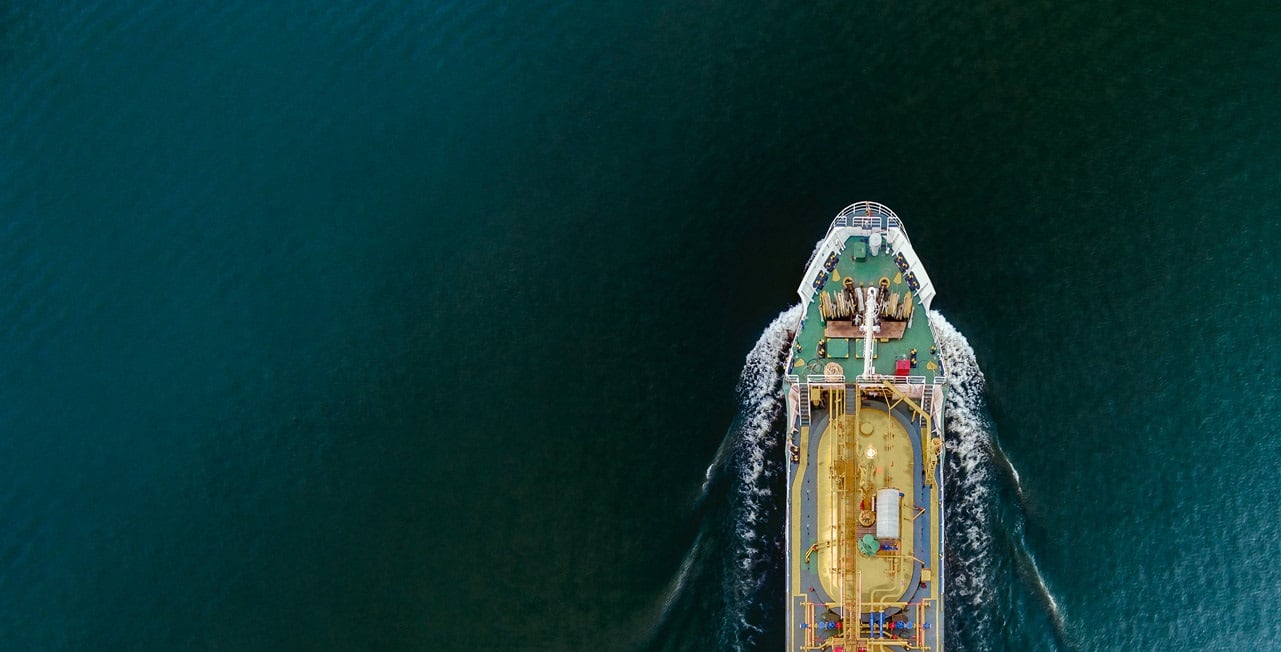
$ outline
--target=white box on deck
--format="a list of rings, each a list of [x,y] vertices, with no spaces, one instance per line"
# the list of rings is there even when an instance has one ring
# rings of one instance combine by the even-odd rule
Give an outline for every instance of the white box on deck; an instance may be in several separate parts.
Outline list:
[[[876,537],[881,540],[890,539],[898,539],[900,532],[900,502],[903,495],[899,490],[891,488],[879,489],[876,495]]]

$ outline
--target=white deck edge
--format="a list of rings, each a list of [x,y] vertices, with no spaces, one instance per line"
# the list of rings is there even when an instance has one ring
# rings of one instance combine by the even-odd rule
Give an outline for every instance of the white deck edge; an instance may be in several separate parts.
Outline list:
[[[889,251],[878,255],[902,254],[908,265],[908,271],[915,273],[920,289],[916,294],[922,306],[928,311],[935,295],[935,288],[918,256],[914,250],[898,216],[882,204],[866,201],[847,206],[834,219],[826,235],[817,245],[806,267],[806,273],[797,291],[801,300],[802,310],[795,328],[798,335],[813,300],[820,288],[814,288],[814,282],[828,257],[833,253],[841,254],[850,237],[869,236],[874,232],[882,233]],[[944,551],[946,527],[944,481],[938,486],[940,509],[938,528],[939,549],[937,553],[938,572],[937,579],[940,601],[934,638],[941,652],[945,645],[945,612],[943,597],[945,593],[946,564]],[[786,393],[786,441],[791,442],[791,431],[794,426],[799,429],[797,378],[790,373],[794,352],[789,346],[783,381]],[[934,407],[938,419],[940,435],[945,439],[943,423],[947,382],[944,376],[937,376],[934,383],[944,389]],[[791,485],[793,481],[791,465],[786,464],[788,498],[785,502],[785,524],[791,524]],[[946,445],[939,456],[939,475],[942,479],[946,472]],[[788,584],[787,618],[790,625],[794,605]],[[788,626],[787,640],[788,649],[795,649],[795,632]],[[785,529],[785,550],[791,552],[791,527],[787,525]],[[791,581],[791,567],[789,563],[784,572],[785,584]],[[789,456],[788,447],[783,446],[783,456]],[[859,376],[854,382],[861,382],[865,377]],[[880,381],[893,378],[877,376]]]
[[[818,291],[813,285],[829,256],[833,253],[841,254],[850,237],[869,237],[873,232],[882,234],[889,250],[878,255],[902,254],[908,265],[908,271],[913,272],[920,286],[916,294],[924,308],[928,310],[936,292],[927,272],[913,248],[898,216],[886,206],[875,202],[865,201],[852,204],[841,211],[834,219],[826,235],[816,246],[797,291],[803,306],[802,321]]]

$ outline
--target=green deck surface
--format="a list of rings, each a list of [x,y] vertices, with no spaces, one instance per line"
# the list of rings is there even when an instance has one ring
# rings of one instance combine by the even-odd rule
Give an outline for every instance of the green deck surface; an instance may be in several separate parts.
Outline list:
[[[809,374],[822,374],[827,363],[834,362],[841,364],[847,379],[852,379],[863,372],[863,343],[861,339],[849,340],[849,357],[830,357],[843,350],[844,346],[828,344],[828,357],[816,358],[818,341],[824,338],[824,325],[817,296],[819,290],[815,290],[796,340],[799,349],[794,351],[794,367],[791,373],[798,374],[802,383]],[[914,294],[914,316],[902,339],[877,343],[875,365],[876,373],[890,375],[895,374],[895,360],[908,355],[913,348],[917,349],[917,366],[911,370],[910,375],[926,377],[925,383],[931,383],[941,371],[937,356],[930,353],[935,340],[927,321],[927,312]],[[859,261],[858,254],[866,250],[866,239],[852,238],[846,244],[846,249],[841,255],[833,274],[825,283],[820,291],[841,291],[844,277],[852,277],[856,283],[867,285],[877,284],[884,277],[890,279],[890,292],[902,293],[910,290],[894,261],[894,255],[882,252],[876,256],[867,255]]]

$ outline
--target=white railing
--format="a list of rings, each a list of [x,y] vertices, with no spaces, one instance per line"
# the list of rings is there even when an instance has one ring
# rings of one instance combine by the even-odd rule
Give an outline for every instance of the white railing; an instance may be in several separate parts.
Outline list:
[[[924,268],[912,247],[901,221],[894,212],[880,203],[866,201],[852,204],[841,211],[833,220],[823,239],[819,241],[805,266],[805,271],[802,282],[796,291],[807,308],[817,289],[813,286],[821,271],[826,276],[825,262],[828,255],[839,254],[843,253],[846,237],[834,237],[838,229],[847,229],[842,235],[879,233],[885,236],[886,245],[892,250],[902,254],[918,283],[915,293],[926,308],[930,307],[935,290]]]
[[[896,386],[907,396],[919,400],[922,407],[933,417],[937,417],[938,402],[943,396],[942,392],[947,380],[941,374],[928,383],[927,378],[921,375],[899,376],[879,374],[867,375],[860,375],[854,378],[854,384],[881,384],[886,383]],[[783,379],[787,386],[797,388],[797,397],[796,411],[792,412],[789,398],[789,429],[811,425],[810,392],[813,388],[850,387],[844,375],[808,374],[803,382],[798,374],[784,374]],[[936,418],[932,428],[934,436],[942,436],[942,424]]]
[[[881,383],[883,382],[898,385],[927,385],[925,376],[912,375],[908,376],[903,376],[880,374],[874,374],[868,375],[860,374],[855,381],[859,383]]]
[[[823,245],[838,228],[852,227],[872,232],[879,232],[886,235],[891,229],[897,229],[905,233],[900,219],[891,209],[877,202],[863,201],[852,204],[844,209],[833,219],[825,235],[805,265],[807,270],[811,267],[814,261],[824,249]],[[842,248],[838,245],[838,251]],[[808,279],[812,282],[813,278]]]
[[[812,386],[819,385],[839,385],[844,386],[846,377],[843,375],[823,375],[815,374],[807,376],[807,384]]]
[[[841,211],[833,220],[823,239],[819,241],[806,264],[802,284],[797,290],[803,302],[807,307],[816,289],[813,285],[821,270],[826,274],[824,264],[829,255],[843,253],[846,237],[833,237],[838,229],[854,229],[860,235],[879,233],[885,236],[886,243],[895,249],[906,248],[909,260],[913,267],[920,267],[911,249],[900,219],[887,207],[876,202],[865,201],[852,204]],[[925,296],[923,300],[927,308],[933,294],[933,288],[928,286],[928,278],[922,270],[918,273]],[[847,231],[844,235],[852,233]]]
[[[840,212],[829,229],[828,235],[839,226],[851,226],[884,233],[890,229],[902,229],[902,224],[899,218],[892,210],[880,203],[868,201],[862,201],[850,205]]]
[[[946,377],[942,375],[935,376],[932,381],[928,382],[926,376],[920,375],[901,376],[881,374],[864,375],[860,374],[854,378],[854,383],[879,383],[886,382],[897,385],[926,385],[941,386],[946,384]],[[790,386],[799,386],[803,384],[814,385],[831,385],[845,382],[845,375],[807,374],[804,383],[798,374],[785,374],[783,378],[785,383]]]

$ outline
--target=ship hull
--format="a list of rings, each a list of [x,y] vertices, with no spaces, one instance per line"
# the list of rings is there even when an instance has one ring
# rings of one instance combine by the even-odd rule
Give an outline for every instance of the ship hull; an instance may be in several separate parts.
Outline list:
[[[787,461],[787,650],[834,649],[878,651],[943,650],[943,504],[943,431],[946,378],[928,316],[935,290],[897,215],[879,203],[863,202],[846,207],[835,219],[812,256],[798,290],[803,306],[786,364]]]

